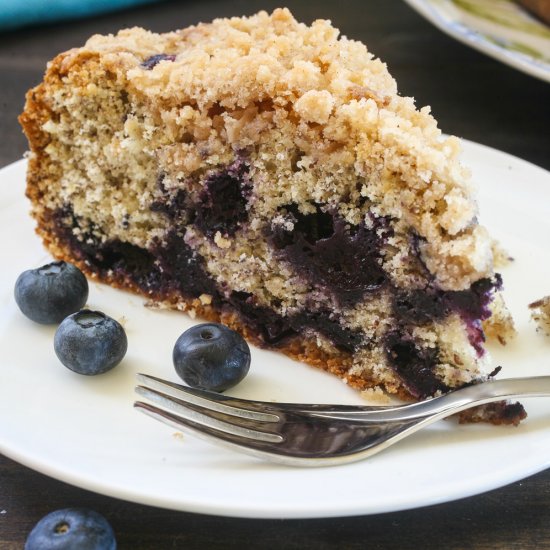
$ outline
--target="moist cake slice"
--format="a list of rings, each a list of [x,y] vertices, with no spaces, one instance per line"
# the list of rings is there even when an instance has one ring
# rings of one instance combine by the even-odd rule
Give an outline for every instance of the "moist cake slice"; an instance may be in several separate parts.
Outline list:
[[[326,21],[315,21],[310,27],[296,22],[286,8],[245,18],[221,19],[165,34],[155,34],[136,27],[111,36],[94,36],[82,47],[61,54],[49,64],[43,83],[29,92],[21,121],[30,143],[27,193],[39,233],[54,256],[76,263],[91,277],[146,295],[152,301],[233,326],[251,340],[332,372],[356,388],[372,392],[385,391],[403,398],[421,399],[486,379],[483,321],[511,328],[500,294],[501,277],[494,273],[490,239],[478,220],[466,170],[458,163],[459,145],[457,138],[443,138],[427,107],[417,111],[411,98],[398,96],[396,84],[381,61],[374,58],[363,44],[343,37]],[[500,405],[479,410],[475,419],[516,424],[525,414],[520,405]]]

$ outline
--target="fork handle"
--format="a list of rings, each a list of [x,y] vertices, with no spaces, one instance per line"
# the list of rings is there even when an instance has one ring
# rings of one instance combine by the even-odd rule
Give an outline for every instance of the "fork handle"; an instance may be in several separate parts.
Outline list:
[[[493,380],[480,384],[476,384],[439,397],[438,401],[435,405],[446,409],[450,407],[457,408],[461,411],[471,407],[501,400],[524,397],[537,397],[550,396],[550,376],[541,376],[539,377],[530,377],[510,379]],[[432,413],[438,411],[432,409]]]
[[[514,398],[550,396],[550,376],[541,376],[537,377],[531,377],[494,380],[462,388],[434,398],[404,406],[390,407],[385,407],[378,412],[371,410],[340,413],[334,413],[329,416],[345,419],[376,422],[382,418],[389,420],[404,421],[435,415],[446,412],[445,416],[476,406],[492,402]]]

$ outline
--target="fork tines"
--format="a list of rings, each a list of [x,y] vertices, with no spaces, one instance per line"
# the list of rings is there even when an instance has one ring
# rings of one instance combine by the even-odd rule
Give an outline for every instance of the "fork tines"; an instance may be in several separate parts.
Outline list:
[[[280,419],[277,415],[238,406],[239,401],[233,401],[238,405],[226,405],[227,398],[211,392],[193,389],[147,375],[137,374],[139,384],[135,389],[139,395],[156,404],[153,405],[139,400],[133,405],[142,412],[177,429],[186,428],[198,435],[240,446],[245,444],[278,443],[284,438],[269,430],[270,425],[276,424]]]

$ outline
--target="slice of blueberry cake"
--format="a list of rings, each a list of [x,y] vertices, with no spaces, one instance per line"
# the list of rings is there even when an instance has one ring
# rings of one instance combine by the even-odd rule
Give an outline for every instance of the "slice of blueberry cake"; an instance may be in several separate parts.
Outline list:
[[[341,36],[327,21],[315,21],[310,27],[296,22],[286,8],[245,18],[221,19],[161,35],[138,28],[120,31],[116,36],[94,36],[82,47],[63,53],[50,63],[43,82],[28,93],[25,110],[20,119],[31,145],[27,191],[40,234],[53,255],[78,264],[89,276],[142,294],[159,303],[234,327],[255,343],[275,349],[336,374],[349,384],[372,394],[385,391],[403,398],[421,399],[486,378],[483,322],[503,339],[511,330],[510,319],[499,293],[501,278],[493,272],[490,238],[478,222],[466,171],[458,162],[459,144],[457,138],[443,138],[427,107],[417,111],[411,98],[401,97],[384,64],[369,53],[364,45]],[[515,424],[525,414],[520,405],[498,404],[469,417]]]

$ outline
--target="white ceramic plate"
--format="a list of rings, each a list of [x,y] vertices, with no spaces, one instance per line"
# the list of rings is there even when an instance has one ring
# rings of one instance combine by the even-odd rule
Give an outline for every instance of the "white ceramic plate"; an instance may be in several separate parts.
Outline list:
[[[452,37],[500,61],[526,73],[550,82],[550,27],[535,18],[513,0],[404,0],[413,8],[441,30]]]
[[[48,261],[27,214],[28,204],[23,197],[25,164],[22,160],[0,171],[0,228],[3,256],[0,285],[0,451],[25,465],[66,482],[101,493],[141,503],[194,512],[232,516],[275,518],[325,517],[379,513],[417,507],[452,500],[496,488],[547,468],[550,464],[550,399],[524,400],[530,417],[519,427],[459,426],[452,422],[441,422],[366,461],[343,466],[304,470],[274,465],[183,435],[132,409],[135,372],[143,372],[178,381],[171,365],[171,350],[177,336],[193,322],[183,314],[147,309],[140,298],[92,282],[89,305],[122,320],[129,338],[129,351],[122,364],[109,373],[95,378],[76,375],[59,364],[53,351],[54,328],[35,325],[20,314],[12,297],[13,282],[21,271]],[[528,163],[489,148],[465,142],[465,160],[473,169],[475,181],[481,184],[482,218],[517,259],[504,273],[508,299],[518,325],[519,338],[506,348],[495,349],[494,364],[502,364],[504,377],[550,374],[550,340],[536,333],[528,318],[527,303],[550,292],[550,174]],[[239,396],[262,399],[317,402],[364,403],[355,392],[330,375],[266,351],[254,349],[251,373],[232,393]]]

